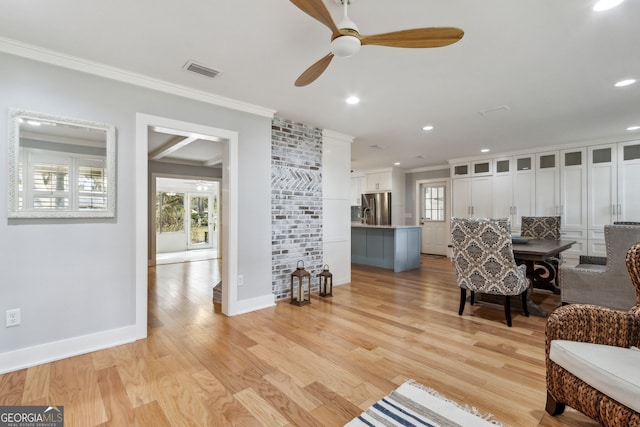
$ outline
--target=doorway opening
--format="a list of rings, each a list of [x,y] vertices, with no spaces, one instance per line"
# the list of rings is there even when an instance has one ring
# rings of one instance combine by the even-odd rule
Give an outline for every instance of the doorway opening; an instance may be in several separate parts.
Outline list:
[[[162,158],[174,153],[179,156],[183,147],[192,147],[191,142],[203,140],[218,142],[221,148],[218,158],[208,158],[205,162],[212,164],[220,164],[222,173],[220,191],[220,213],[219,230],[221,243],[218,256],[222,257],[221,267],[222,293],[221,310],[223,314],[231,316],[237,313],[238,228],[237,219],[238,209],[238,132],[150,115],[138,113],[136,117],[135,179],[135,192],[134,196],[136,217],[135,228],[135,256],[136,308],[135,333],[136,339],[146,338],[148,319],[148,266],[155,256],[155,229],[151,228],[155,211],[151,195],[155,195],[155,181],[150,175],[150,166],[151,160]],[[150,136],[154,133],[164,133],[167,129],[174,137],[154,148]],[[183,164],[189,160],[183,159],[179,163]]]

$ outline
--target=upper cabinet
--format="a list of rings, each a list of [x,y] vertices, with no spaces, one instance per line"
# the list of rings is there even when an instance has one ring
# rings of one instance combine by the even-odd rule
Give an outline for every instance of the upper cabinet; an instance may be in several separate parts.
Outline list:
[[[454,179],[452,185],[452,215],[455,217],[490,217],[492,210],[492,177],[491,177],[493,166],[491,158],[490,159],[472,161],[451,164],[451,175]]]
[[[587,190],[586,147],[556,151],[545,152],[536,154],[536,162],[535,177],[536,181],[535,214],[539,216],[562,216],[562,228],[587,228]]]
[[[519,229],[522,216],[532,216],[535,212],[535,172],[534,168],[535,160],[535,154],[506,157],[494,159],[493,190],[493,205],[492,216],[497,217],[507,217],[511,219],[512,228]]]
[[[351,195],[350,200],[351,206],[361,206],[361,195],[366,192],[367,176],[360,176],[358,177],[351,177]]]
[[[637,186],[640,181],[640,141],[632,141],[628,142],[593,146],[588,148],[588,236],[589,240],[588,249],[589,254],[606,256],[606,250],[603,226],[618,221],[640,221],[640,199],[637,195],[638,193]]]
[[[640,181],[640,140],[622,143],[594,146],[588,148],[588,166],[589,170],[588,179],[588,223],[589,229],[602,229],[606,224],[610,224],[616,221],[640,221],[640,200],[637,196],[637,186]]]
[[[460,178],[474,176],[488,176],[492,175],[492,159],[486,159],[484,160],[480,160],[468,162],[456,163],[451,166],[451,176],[454,178]]]
[[[617,216],[619,221],[640,221],[640,200],[638,188],[640,181],[640,141],[633,141],[619,144],[618,149],[618,205]]]
[[[535,214],[538,216],[556,216],[560,214],[560,195],[559,180],[560,170],[557,150],[552,152],[536,153],[535,177],[536,181],[535,206]]]
[[[366,175],[366,191],[369,192],[392,191],[392,172],[382,172],[380,173],[374,173]]]
[[[559,152],[560,168],[560,207],[559,212],[562,218],[562,228],[569,230],[586,230],[588,213],[587,206],[587,152],[586,148],[562,150]]]

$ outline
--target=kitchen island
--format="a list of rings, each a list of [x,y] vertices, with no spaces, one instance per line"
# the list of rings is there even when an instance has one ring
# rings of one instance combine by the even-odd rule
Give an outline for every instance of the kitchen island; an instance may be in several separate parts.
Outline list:
[[[360,224],[352,224],[351,233],[351,263],[361,264],[390,269],[398,272],[420,268],[421,226],[384,226]]]

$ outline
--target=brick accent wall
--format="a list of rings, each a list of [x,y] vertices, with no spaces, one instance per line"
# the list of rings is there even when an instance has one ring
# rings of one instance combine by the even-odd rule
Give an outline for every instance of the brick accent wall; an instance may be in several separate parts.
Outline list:
[[[312,291],[317,291],[318,285],[317,275],[322,269],[323,256],[322,203],[322,129],[309,127],[305,125],[276,117],[272,122],[272,164],[271,181],[272,203],[272,290],[277,301],[290,297],[291,274],[296,268],[299,260],[303,260],[305,269],[311,273]]]

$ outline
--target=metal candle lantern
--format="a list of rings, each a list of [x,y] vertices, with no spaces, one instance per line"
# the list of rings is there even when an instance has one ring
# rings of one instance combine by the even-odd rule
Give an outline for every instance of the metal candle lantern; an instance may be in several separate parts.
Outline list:
[[[329,270],[329,265],[325,264],[322,272],[317,275],[320,279],[319,288],[319,295],[322,297],[332,297],[332,274]]]
[[[311,279],[311,274],[305,270],[304,266],[304,262],[302,260],[298,261],[296,270],[291,274],[291,299],[290,303],[299,306],[310,303]],[[307,291],[305,296],[304,282],[304,278],[308,279],[307,280]],[[295,286],[294,285],[294,279],[297,278],[297,293],[294,293]]]

